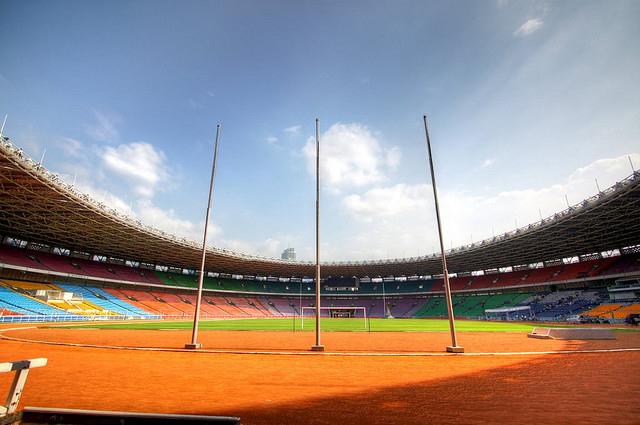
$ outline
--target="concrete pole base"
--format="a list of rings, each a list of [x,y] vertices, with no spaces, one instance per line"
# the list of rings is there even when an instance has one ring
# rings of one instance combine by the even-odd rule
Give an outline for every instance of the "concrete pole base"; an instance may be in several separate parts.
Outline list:
[[[464,353],[464,347],[460,346],[447,346],[446,348],[446,352],[453,353]]]
[[[185,344],[185,349],[199,349],[203,348],[202,344],[200,343],[193,343],[195,344],[188,343],[190,344]]]
[[[318,352],[324,352],[325,348],[324,345],[314,345],[311,347],[311,351]]]

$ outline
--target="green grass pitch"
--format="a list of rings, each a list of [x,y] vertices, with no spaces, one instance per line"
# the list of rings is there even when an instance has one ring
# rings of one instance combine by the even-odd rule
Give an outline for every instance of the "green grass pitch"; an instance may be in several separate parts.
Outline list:
[[[361,331],[384,332],[440,332],[449,330],[448,320],[432,319],[392,319],[372,318],[367,324],[364,319],[352,319],[322,318],[321,323],[322,331]],[[259,318],[257,319],[200,320],[199,330],[235,330],[258,331],[314,331],[314,318],[304,318],[304,325],[299,318]],[[106,322],[72,325],[67,327],[76,328],[118,329],[141,330],[186,330],[192,328],[193,322],[186,321],[133,321],[125,323],[110,323]],[[456,320],[456,329],[461,332],[530,332],[534,327],[547,326],[543,324],[534,324],[503,322]]]

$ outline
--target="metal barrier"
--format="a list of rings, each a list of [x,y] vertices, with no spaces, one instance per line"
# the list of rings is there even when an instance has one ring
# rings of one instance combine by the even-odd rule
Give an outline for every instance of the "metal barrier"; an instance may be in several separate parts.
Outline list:
[[[63,314],[59,315],[12,315],[0,316],[0,323],[28,323],[90,321],[109,321],[140,320],[182,320],[193,319],[193,314],[161,315],[110,315],[106,316],[90,315],[74,315]],[[201,314],[200,319],[247,319],[270,318],[291,318],[293,315],[282,316],[260,315],[223,315]]]
[[[0,316],[0,323],[21,323],[44,322],[58,322],[81,321],[94,321],[117,320],[131,320],[136,319],[140,320],[161,319],[164,317],[160,315],[135,316],[119,315],[92,315],[74,315],[63,314],[59,315],[12,315]]]
[[[531,338],[544,339],[577,340],[615,340],[616,336],[611,328],[541,328],[535,327],[532,332],[527,335]]]

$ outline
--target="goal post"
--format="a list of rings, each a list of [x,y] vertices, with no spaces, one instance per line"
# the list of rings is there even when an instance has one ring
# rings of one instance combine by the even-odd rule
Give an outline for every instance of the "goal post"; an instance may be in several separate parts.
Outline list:
[[[320,312],[321,318],[344,318],[363,319],[363,330],[367,330],[369,322],[367,314],[367,308],[362,306],[336,306],[324,307],[320,306]],[[301,329],[304,329],[304,321],[305,317],[311,318],[315,315],[316,307],[306,306],[302,306],[300,313]],[[329,312],[326,316],[322,316],[323,311]],[[310,312],[307,317],[306,312]]]

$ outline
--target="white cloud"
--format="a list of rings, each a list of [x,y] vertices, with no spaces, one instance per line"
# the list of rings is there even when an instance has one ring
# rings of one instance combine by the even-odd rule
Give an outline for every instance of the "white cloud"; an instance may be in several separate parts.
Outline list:
[[[183,237],[201,244],[204,230],[204,220],[194,221],[183,218],[172,208],[164,209],[154,204],[151,199],[141,198],[131,203],[108,191],[87,182],[89,178],[76,182],[75,186],[78,191],[88,195],[94,200],[131,218],[140,220],[143,224],[179,237]],[[269,238],[259,241],[251,241],[236,239],[224,238],[222,229],[214,223],[209,222],[207,244],[214,247],[232,250],[237,252],[277,258],[286,246],[285,240],[290,238]],[[73,176],[65,172],[62,177],[67,183],[72,183]]]
[[[375,188],[368,191],[361,195],[356,194],[347,196],[343,199],[343,205],[349,213],[358,219],[368,222],[371,222],[379,218],[396,216],[415,209],[426,209],[428,205],[428,198],[431,188],[427,184],[417,185],[398,184],[394,186],[383,188]]]
[[[114,147],[109,147],[105,148],[102,154],[102,159],[105,166],[110,170],[124,177],[134,183],[134,189],[137,194],[145,198],[149,198],[153,196],[157,185],[167,177],[166,160],[164,153],[155,149],[151,144],[139,142],[138,143],[124,144]]]
[[[321,173],[321,179],[328,188],[335,190],[351,187],[360,187],[385,180],[387,171],[394,169],[398,165],[400,158],[400,149],[394,146],[388,149],[382,147],[379,141],[369,130],[366,126],[356,123],[348,124],[336,123],[321,135],[320,149]],[[310,137],[303,149],[303,153],[307,160],[309,172],[315,176],[316,147],[315,138]]]
[[[133,182],[134,196],[138,198],[129,202],[94,183],[99,170],[89,168],[91,162],[84,157],[77,161],[61,164],[64,171],[61,176],[67,183],[74,183],[77,190],[88,195],[94,200],[99,202],[147,225],[179,237],[184,237],[201,244],[204,228],[204,220],[194,221],[180,217],[178,212],[172,208],[163,208],[153,203],[152,196],[158,183],[166,179],[167,173],[164,169],[164,155],[148,144],[142,143],[127,144],[100,150],[106,170],[114,172]],[[209,222],[207,245],[251,254],[278,257],[285,245],[279,238],[270,238],[260,241],[248,241],[223,237],[222,229],[214,223]]]
[[[393,146],[385,151],[385,164],[391,169],[396,169],[400,162],[401,156],[401,151],[399,147]]]
[[[446,248],[463,245],[514,229],[516,222],[521,227],[539,220],[539,209],[545,218],[566,208],[565,193],[572,206],[597,193],[595,178],[599,180],[600,188],[604,189],[632,173],[625,154],[619,157],[598,160],[573,172],[563,181],[551,186],[499,192],[492,195],[482,195],[441,189],[439,193]],[[368,259],[424,255],[435,251],[439,245],[431,187],[425,184],[413,185],[398,184],[390,187],[370,189],[361,195],[350,195],[343,198],[342,205],[349,219],[353,232],[333,247],[334,259]],[[640,163],[640,154],[631,154],[634,163]]]
[[[42,138],[33,126],[29,125],[23,130],[17,139],[20,140],[20,145],[29,156],[36,161],[39,162],[46,150],[44,143],[42,142]]]
[[[194,99],[193,98],[189,98],[187,102],[188,105],[190,109],[197,110],[202,109],[202,104]]]
[[[283,131],[288,134],[291,135],[297,135],[299,134],[301,129],[301,125],[296,125],[285,128]]]
[[[195,221],[180,217],[179,213],[172,208],[163,208],[154,203],[153,197],[159,186],[168,180],[169,174],[164,153],[148,143],[141,142],[111,146],[92,144],[86,145],[76,139],[63,138],[55,143],[70,160],[59,164],[58,168],[64,181],[74,185],[79,192],[87,195],[92,199],[131,218],[139,220],[144,224],[177,236],[201,243],[204,229],[204,220]],[[268,238],[257,241],[250,241],[223,237],[222,229],[210,221],[207,241],[208,245],[233,250],[244,253],[274,257],[278,258],[285,245],[285,241],[290,241],[292,237],[280,238]],[[132,184],[118,191],[118,196],[104,187],[113,180],[114,175],[120,176]],[[277,143],[278,139],[274,137],[269,137],[267,143]]]
[[[286,246],[282,241],[276,238],[269,238],[259,241],[250,241],[235,239],[218,238],[214,242],[216,247],[231,250],[237,252],[250,254],[274,258],[280,258],[280,255]]]
[[[93,111],[96,121],[92,126],[88,126],[86,130],[89,136],[98,141],[105,142],[112,142],[118,139],[119,133],[117,129],[117,125],[121,120],[115,116],[109,116],[99,111]]]
[[[514,36],[520,37],[524,37],[529,35],[535,32],[540,29],[543,25],[543,21],[538,18],[530,19],[521,25],[518,29],[514,31]]]
[[[76,180],[75,188],[80,192],[88,195],[94,200],[131,218],[140,220],[144,224],[177,236],[188,238],[201,244],[204,227],[204,219],[197,223],[186,219],[180,218],[175,210],[171,208],[167,209],[160,208],[149,199],[141,198],[132,203],[128,203],[122,198],[106,190],[93,185],[89,180],[91,176]],[[213,238],[221,234],[221,229],[211,222],[208,231],[208,241],[211,242]],[[74,176],[65,172],[62,177],[67,183],[73,183]]]
[[[87,180],[83,179],[83,180],[75,182],[75,188],[80,192],[89,196],[94,200],[99,202],[121,213],[135,218],[135,213],[130,204],[120,197],[106,190],[97,187]],[[72,184],[75,177],[69,174],[62,174],[63,179],[68,183]]]
[[[176,211],[172,208],[164,209],[155,205],[151,199],[141,198],[129,203],[122,198],[110,192],[91,183],[92,174],[86,174],[86,170],[80,168],[72,171],[78,171],[84,178],[78,178],[74,187],[80,192],[88,195],[93,199],[131,218],[140,220],[144,224],[177,236],[188,238],[201,244],[204,227],[204,220],[196,222],[179,217]],[[208,231],[208,243],[222,233],[220,228],[211,222]],[[69,183],[73,183],[74,175],[70,173],[63,173],[62,178]]]
[[[84,150],[83,144],[79,141],[72,138],[64,137],[59,141],[58,145],[67,156],[78,158],[83,156],[83,148]]]
[[[134,219],[138,219],[144,224],[179,237],[183,237],[201,244],[204,230],[204,219],[196,222],[179,217],[178,213],[172,208],[164,209],[156,205],[149,199],[140,198],[133,203],[129,203],[112,193],[89,184],[77,183],[75,188],[88,195],[93,199]],[[252,241],[224,238],[222,229],[210,221],[208,229],[207,245],[232,250],[237,252],[277,258],[286,246],[285,242],[279,238],[269,238],[258,241]],[[71,182],[71,177],[67,173],[63,176],[66,181]]]
[[[153,204],[152,200],[146,199],[141,199],[137,201],[135,215],[144,223],[153,227],[175,235],[180,237],[184,237],[197,242],[201,244],[204,230],[204,219],[197,223],[179,217],[173,208],[163,209]],[[221,234],[221,229],[210,221],[207,238],[209,244],[211,240]]]
[[[265,140],[269,145],[273,145],[277,144],[278,140],[278,138],[274,136],[270,136],[265,139]]]
[[[483,161],[481,166],[482,168],[486,168],[492,166],[495,162],[495,160],[491,158],[488,158]]]

